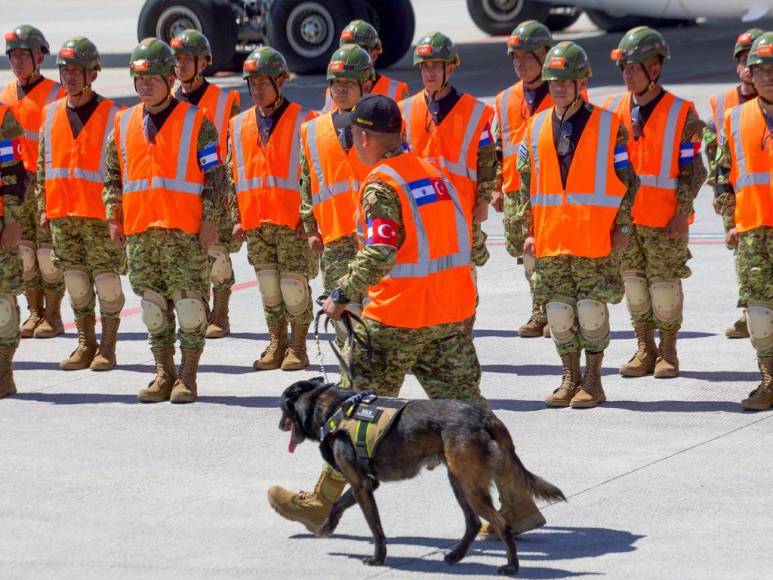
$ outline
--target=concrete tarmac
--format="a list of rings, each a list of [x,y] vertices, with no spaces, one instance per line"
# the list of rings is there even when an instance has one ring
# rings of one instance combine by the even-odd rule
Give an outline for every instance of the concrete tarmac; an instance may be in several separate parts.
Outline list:
[[[382,485],[376,496],[389,545],[385,567],[366,568],[358,561],[372,553],[371,536],[358,507],[347,512],[333,538],[317,539],[300,526],[283,520],[270,509],[265,493],[272,484],[311,490],[322,465],[318,450],[310,441],[287,454],[288,435],[277,429],[279,395],[293,381],[320,375],[312,338],[308,343],[315,365],[302,373],[254,372],[252,363],[266,345],[265,323],[252,269],[243,250],[233,257],[237,281],[232,300],[232,333],[228,338],[208,341],[200,366],[199,403],[187,406],[139,404],[135,393],[151,379],[153,364],[136,298],[124,279],[127,300],[118,345],[119,368],[108,373],[59,371],[58,364],[76,345],[72,311],[65,306],[66,335],[52,340],[23,340],[14,364],[19,394],[0,402],[0,578],[157,579],[269,578],[484,577],[506,562],[501,543],[476,541],[462,563],[449,567],[442,558],[462,535],[463,521],[442,466],[410,481]],[[531,303],[523,271],[505,251],[501,215],[492,213],[487,223],[491,261],[479,271],[480,306],[474,335],[483,371],[482,392],[510,430],[525,466],[562,488],[569,502],[542,506],[548,526],[518,538],[522,578],[561,577],[751,579],[767,577],[772,566],[773,502],[767,486],[772,479],[773,413],[743,413],[738,403],[759,382],[754,352],[748,340],[727,340],[722,332],[739,314],[732,254],[723,246],[721,222],[711,208],[711,190],[704,186],[696,203],[696,220],[691,230],[692,276],[684,281],[685,317],[679,348],[682,372],[678,380],[622,379],[616,369],[634,353],[635,341],[623,304],[610,307],[613,339],[604,359],[604,385],[609,401],[595,410],[547,409],[542,400],[560,381],[560,363],[551,340],[518,338],[515,329],[528,318]],[[731,86],[734,67],[728,56],[741,23],[666,31],[674,52],[663,76],[670,90],[694,101],[702,117],[708,116],[708,97]],[[463,64],[455,84],[489,101],[513,79],[504,48],[481,37],[461,45]],[[583,39],[594,64],[593,100],[619,90],[619,74],[607,58],[617,36],[600,35]],[[322,81],[318,76],[293,79],[290,95],[309,105],[319,104]],[[65,17],[47,23],[63,40],[78,23]],[[425,397],[415,378],[407,377],[401,396]],[[452,2],[458,27],[470,34],[461,2]],[[389,73],[417,84],[411,67],[401,64]],[[30,21],[42,20],[33,3],[19,11]],[[337,377],[331,352],[323,346],[328,374]],[[132,38],[112,50],[129,53]],[[418,26],[436,28],[426,17]],[[313,293],[320,294],[319,280],[313,281]],[[10,21],[4,4],[2,22]]]

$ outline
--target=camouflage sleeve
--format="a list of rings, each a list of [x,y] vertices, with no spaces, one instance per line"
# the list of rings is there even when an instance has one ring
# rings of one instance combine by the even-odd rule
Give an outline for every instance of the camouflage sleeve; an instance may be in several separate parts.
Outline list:
[[[2,186],[13,186],[18,185],[20,179],[26,178],[26,172],[23,168],[23,163],[20,159],[6,162],[0,162],[0,166],[5,171],[2,180]],[[4,211],[3,223],[18,223],[22,218],[23,211],[21,199],[15,195],[3,195]],[[0,139],[5,140],[10,140],[15,139],[23,135],[23,130],[16,120],[13,114],[8,109],[0,125]]]
[[[496,146],[493,142],[478,149],[477,160],[477,190],[476,205],[491,203],[492,196],[497,184],[498,162]]]
[[[718,131],[712,118],[706,124],[703,136],[704,151],[708,160],[708,170],[707,183],[713,187],[716,185],[715,176],[716,162],[716,158],[718,150]]]
[[[735,191],[730,181],[730,175],[732,163],[732,159],[728,140],[724,139],[720,145],[717,154],[715,162],[715,200],[714,204],[718,213],[722,216],[724,226],[726,231],[735,227],[734,216],[736,204],[736,198]]]
[[[313,211],[311,187],[310,167],[302,148],[300,156],[300,174],[299,183],[301,198],[300,214],[307,236],[318,232],[318,226]]]
[[[503,141],[502,143],[503,136],[500,122],[498,116],[495,114],[493,125],[495,148],[496,146],[496,157],[497,161],[495,183],[495,191],[501,190],[503,182]]]
[[[519,148],[519,152],[517,162],[517,169],[519,173],[521,182],[520,190],[517,195],[516,206],[516,216],[523,224],[528,236],[533,234],[533,223],[531,213],[530,196],[531,174],[532,169],[530,156],[527,147],[522,144]]]
[[[629,162],[626,166],[615,170],[617,177],[626,185],[626,191],[619,207],[615,223],[618,225],[632,225],[632,219],[631,214],[636,194],[640,184],[638,176],[634,172],[632,164]],[[629,140],[629,136],[627,130],[621,122],[618,129],[616,141],[616,146],[626,146]]]
[[[224,164],[221,162],[207,170],[204,175],[204,184],[202,193],[203,207],[203,221],[214,221],[218,204],[222,203],[226,200],[230,190],[230,185],[226,176]],[[211,144],[217,144],[219,139],[217,131],[214,125],[205,117],[202,122],[197,141],[197,150],[201,151]]]
[[[397,226],[397,245],[383,244],[370,244],[360,249],[349,265],[347,274],[339,280],[339,285],[345,296],[355,296],[365,293],[368,287],[377,283],[385,277],[395,263],[397,250],[405,239],[405,231],[403,226],[400,202],[397,192],[390,186],[380,181],[371,181],[364,186],[362,193],[362,203],[365,221],[370,221],[381,218],[395,222]]]
[[[699,118],[695,110],[691,108],[688,112],[686,121],[679,144],[690,143],[694,144],[694,148],[698,153],[688,163],[679,163],[679,172],[677,178],[677,184],[676,197],[678,206],[677,213],[683,216],[691,216],[694,212],[694,201],[701,187],[706,180],[707,172],[702,157],[699,153],[699,147],[706,124]]]
[[[106,149],[106,170],[102,195],[106,210],[108,221],[122,222],[122,182],[119,157],[113,131],[108,137]]]
[[[46,207],[45,174],[45,139],[40,138],[39,141],[37,167],[37,176],[35,194],[38,214],[44,212]]]

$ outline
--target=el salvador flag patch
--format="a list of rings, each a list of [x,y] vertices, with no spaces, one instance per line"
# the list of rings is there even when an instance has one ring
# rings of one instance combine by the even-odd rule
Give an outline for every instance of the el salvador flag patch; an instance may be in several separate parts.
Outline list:
[[[478,149],[492,144],[493,140],[491,133],[490,126],[491,125],[487,124],[481,134],[478,145]]]
[[[445,182],[439,178],[426,178],[408,183],[408,186],[411,194],[416,203],[419,207],[426,204],[446,200],[452,200]]]
[[[201,167],[205,172],[221,163],[217,143],[211,142],[198,152],[198,159]]]
[[[628,167],[630,163],[628,154],[627,149],[624,145],[620,145],[615,147],[614,158],[614,166],[615,170],[620,170]]]
[[[21,159],[21,142],[16,139],[11,140],[0,140],[0,162],[5,163]]]
[[[699,150],[700,144],[696,142],[687,142],[680,144],[680,150],[679,159],[681,164],[684,164],[692,162]]]

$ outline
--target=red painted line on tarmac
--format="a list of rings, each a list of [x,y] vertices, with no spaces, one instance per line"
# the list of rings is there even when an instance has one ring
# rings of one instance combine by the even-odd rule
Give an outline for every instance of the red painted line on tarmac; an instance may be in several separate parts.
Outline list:
[[[692,240],[688,243],[691,245],[724,245],[725,242],[722,240]],[[487,241],[486,244],[488,246],[504,246],[507,244],[503,241]]]

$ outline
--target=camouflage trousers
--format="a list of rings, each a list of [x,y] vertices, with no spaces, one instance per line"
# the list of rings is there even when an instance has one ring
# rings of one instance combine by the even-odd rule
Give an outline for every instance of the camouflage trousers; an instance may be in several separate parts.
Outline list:
[[[661,278],[667,280],[683,279],[692,275],[687,263],[692,257],[688,247],[688,237],[670,239],[665,236],[665,229],[640,226],[634,226],[627,246],[623,253],[622,260],[622,271],[632,270],[642,273],[648,283],[654,278]],[[653,323],[658,329],[667,331],[678,330],[682,323],[682,315],[672,321],[666,322],[656,319],[651,308],[647,313],[639,315],[631,315],[632,324]]]
[[[246,231],[248,262],[255,268],[260,265],[273,264],[277,265],[280,276],[284,273],[294,273],[303,275],[309,280],[315,278],[318,272],[318,258],[310,249],[306,239],[299,239],[294,230],[284,225],[269,223],[263,223],[260,227]],[[311,300],[305,311],[299,315],[294,315],[287,311],[283,302],[274,306],[267,306],[264,302],[263,307],[268,327],[278,324],[311,324],[313,317],[313,304]],[[309,297],[311,292],[309,287]]]
[[[171,229],[153,228],[141,233],[130,235],[127,239],[129,267],[129,279],[134,293],[141,297],[145,290],[151,290],[166,298],[168,322],[166,330],[156,335],[149,335],[149,341],[152,348],[171,347],[175,345],[175,322],[173,298],[174,294],[183,291],[197,295],[206,303],[209,286],[208,264],[206,255],[199,244],[197,235]],[[205,339],[205,331],[202,327],[201,331],[189,332],[179,331],[180,347],[191,349],[202,347]]]
[[[737,253],[739,281],[743,292],[748,298],[749,304],[758,303],[766,304],[769,308],[773,308],[773,227],[767,226],[740,233]],[[773,357],[773,347],[764,349],[758,350],[757,354],[759,358]]]
[[[370,358],[365,350],[359,346],[353,349],[351,375],[342,372],[342,387],[360,390],[369,389],[382,396],[394,397],[398,395],[407,373],[412,372],[430,398],[458,399],[468,401],[488,409],[488,404],[480,392],[481,370],[471,334],[467,331],[468,321],[414,329],[403,328],[385,325],[369,318],[362,317],[371,340],[372,354]],[[365,340],[365,330],[360,327],[356,331]]]
[[[37,206],[34,193],[36,181],[34,178],[26,191],[19,221],[22,229],[21,240],[33,243],[36,249],[40,247],[52,247],[52,237],[49,229],[40,227],[40,214],[37,210]],[[41,288],[60,291],[64,292],[64,282],[62,278],[57,282],[47,282],[43,280],[36,258],[34,274],[28,275],[28,279],[24,280],[24,286],[25,292],[32,289]]]
[[[5,249],[0,247],[0,297],[12,302],[12,307],[16,308],[18,314],[18,305],[16,297],[23,292],[22,271],[21,259],[17,248]],[[14,347],[18,346],[20,338],[20,328],[17,323],[16,331],[12,336],[0,337],[0,346],[10,346]],[[0,234],[2,231],[2,218],[0,218]]]
[[[535,270],[532,276],[535,292],[535,299],[544,304],[562,299],[572,299],[576,301],[587,299],[609,304],[619,303],[623,299],[624,291],[621,273],[619,266],[619,256],[614,254],[603,258],[589,258],[564,255],[560,256],[539,258],[536,261]],[[609,345],[609,335],[602,340],[592,341],[585,338],[578,331],[572,341],[556,345],[559,355],[579,351],[584,349],[591,352],[601,352]],[[575,310],[575,321],[578,316]]]
[[[481,224],[472,223],[472,240],[471,259],[473,264],[478,267],[481,267],[486,264],[490,256],[490,254],[486,246],[487,234],[482,229]]]
[[[214,221],[218,234],[218,240],[217,244],[223,249],[226,254],[231,274],[225,281],[215,280],[210,277],[213,291],[220,291],[229,290],[235,284],[235,279],[230,254],[238,252],[242,244],[236,241],[233,236],[234,223],[229,210],[226,204],[223,203],[216,206],[215,211]],[[214,260],[210,259],[210,267]]]
[[[528,283],[532,301],[532,314],[545,315],[544,303],[538,302],[535,298],[534,285],[532,275],[535,267],[534,259],[528,256],[523,256],[523,247],[526,237],[526,232],[523,221],[517,214],[517,192],[515,193],[505,193],[504,200],[504,215],[503,219],[506,247],[506,251],[513,257],[518,259],[519,263],[523,263],[525,276]]]
[[[355,257],[358,251],[358,243],[355,233],[350,236],[345,236],[324,245],[323,252],[321,258],[321,266],[323,277],[323,286],[325,294],[329,295],[338,284],[338,280],[347,274],[349,262]],[[349,297],[352,302],[361,302],[361,296],[359,300],[354,297]]]
[[[739,292],[738,296],[737,307],[740,308],[745,308],[749,300],[747,289],[741,284],[740,279],[741,281],[740,263],[738,255],[738,249],[733,247],[733,255],[734,263],[738,285]]]
[[[85,269],[91,280],[92,287],[95,274],[107,272],[123,275],[127,273],[127,260],[125,250],[114,243],[110,238],[107,222],[98,219],[75,217],[65,217],[51,220],[50,225],[54,249],[52,259],[55,266],[63,272],[75,269]],[[76,319],[95,313],[96,297],[93,293],[90,302],[82,308],[72,306]],[[100,313],[102,319],[119,318],[119,313]]]

